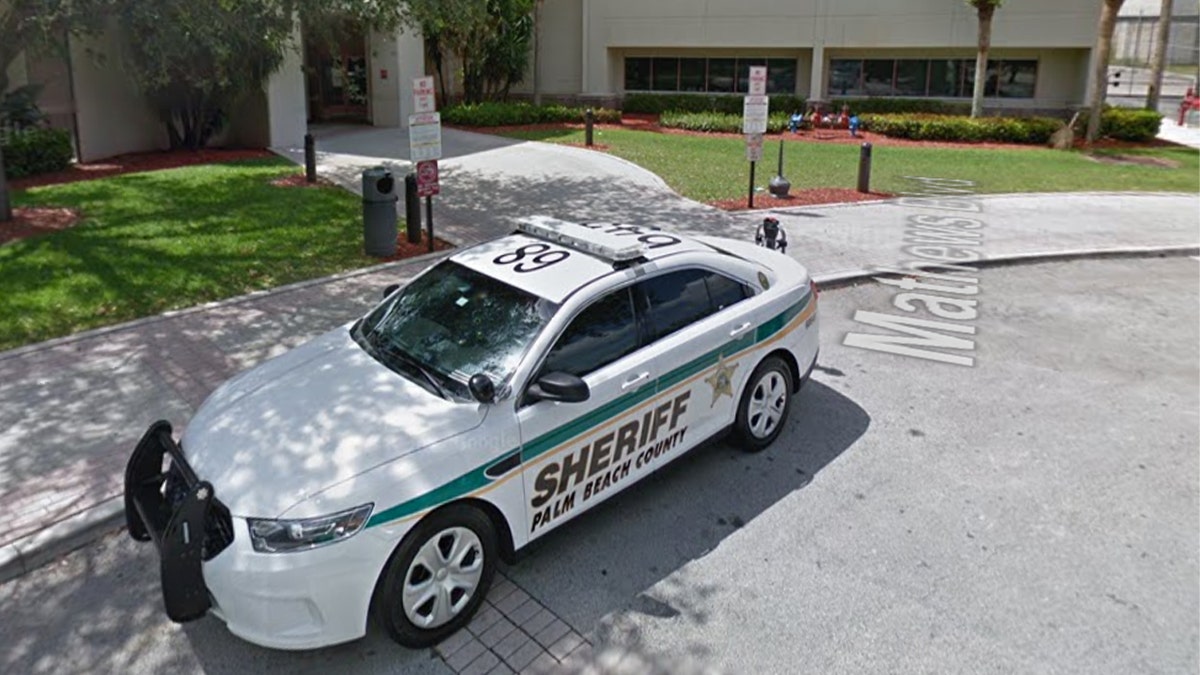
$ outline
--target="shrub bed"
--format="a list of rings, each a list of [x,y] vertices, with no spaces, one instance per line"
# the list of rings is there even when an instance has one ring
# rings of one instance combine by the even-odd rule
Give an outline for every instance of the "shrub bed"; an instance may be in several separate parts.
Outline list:
[[[585,121],[585,108],[570,107],[559,104],[550,104],[537,106],[524,102],[484,102],[475,104],[460,104],[449,107],[441,112],[442,121],[448,124],[473,127],[512,126],[545,123],[572,123]],[[597,123],[620,123],[620,111],[604,108],[593,108],[594,118]]]
[[[888,137],[930,141],[979,142],[998,142],[1028,144],[1047,144],[1055,131],[1062,127],[1062,121],[1051,118],[977,118],[954,116],[922,114],[883,115],[875,114],[865,114],[860,117],[865,128]]]
[[[851,112],[859,115],[868,114],[905,114],[922,113],[944,115],[970,115],[970,103],[948,102],[938,100],[894,98],[888,97],[874,97],[861,99],[834,99],[831,103],[829,109],[835,113],[840,111],[843,105],[848,105]]]
[[[687,94],[665,94],[633,93],[625,95],[622,105],[624,111],[630,113],[660,114],[670,112],[682,112],[701,113],[714,112],[741,115],[743,108],[743,95]],[[769,97],[769,110],[782,112],[805,111],[805,100],[799,96],[776,94]]]
[[[64,170],[69,167],[73,154],[70,132],[61,129],[41,128],[30,128],[12,132],[5,136],[0,136],[6,175],[11,179]]]
[[[663,112],[660,117],[660,126],[699,132],[714,132],[741,133],[743,128],[743,120],[741,112],[736,113],[714,112]],[[784,112],[769,113],[767,125],[767,133],[778,133],[787,129],[790,113]]]
[[[1121,140],[1135,142],[1145,142],[1155,139],[1160,129],[1162,116],[1154,111],[1138,109],[1114,108],[1108,108],[1101,115],[1100,136]]]

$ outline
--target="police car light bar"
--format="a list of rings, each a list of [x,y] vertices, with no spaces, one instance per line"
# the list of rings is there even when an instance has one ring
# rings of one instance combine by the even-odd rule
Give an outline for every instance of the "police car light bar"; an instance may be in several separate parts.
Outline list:
[[[533,216],[519,221],[518,230],[527,234],[558,243],[564,246],[590,254],[615,263],[635,260],[644,256],[646,248],[641,242],[631,242],[626,238],[592,229],[580,224],[544,216]]]

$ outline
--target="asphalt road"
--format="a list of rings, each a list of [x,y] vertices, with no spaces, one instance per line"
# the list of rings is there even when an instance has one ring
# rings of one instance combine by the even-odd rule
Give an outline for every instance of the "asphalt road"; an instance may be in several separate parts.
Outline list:
[[[844,672],[1197,672],[1200,643],[1200,416],[1200,262],[1190,258],[1090,261],[1004,268],[980,272],[975,367],[966,368],[843,346],[844,335],[867,330],[850,319],[858,309],[891,313],[895,288],[874,284],[822,293],[822,362],[779,442],[764,453],[746,456],[720,443],[708,444],[540,543],[507,574],[603,649],[627,649],[674,672],[700,668],[741,673]],[[97,672],[448,672],[430,652],[401,650],[375,631],[358,643],[302,654],[267,651],[242,643],[211,617],[179,628],[162,617],[153,554],[116,534],[0,589],[0,673]]]

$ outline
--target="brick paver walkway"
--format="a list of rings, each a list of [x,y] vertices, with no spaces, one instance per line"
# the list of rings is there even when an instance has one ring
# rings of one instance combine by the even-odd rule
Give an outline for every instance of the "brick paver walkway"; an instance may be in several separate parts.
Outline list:
[[[214,388],[234,374],[356,317],[377,300],[386,284],[401,282],[427,262],[395,264],[382,270],[166,316],[76,338],[0,353],[0,509],[8,516],[0,520],[0,547],[120,494],[124,463],[133,446],[149,424],[164,417],[180,428]]]

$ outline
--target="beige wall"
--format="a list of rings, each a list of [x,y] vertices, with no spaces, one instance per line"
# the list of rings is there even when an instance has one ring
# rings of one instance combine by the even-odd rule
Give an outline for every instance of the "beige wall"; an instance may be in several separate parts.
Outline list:
[[[370,115],[373,126],[408,128],[408,115],[413,113],[412,90],[412,79],[425,75],[423,38],[413,30],[399,31],[394,35],[387,35],[371,30],[368,40],[368,67],[370,71]],[[386,69],[387,77],[382,76]]]
[[[582,6],[579,0],[544,0],[540,17],[541,26],[540,49],[540,88],[543,93],[551,95],[572,95],[581,92],[582,60]],[[533,66],[532,58],[525,80],[512,89],[513,93],[533,94]]]
[[[165,128],[123,71],[118,43],[111,29],[98,38],[70,39],[70,53],[76,102],[76,120],[78,131],[78,153],[80,161],[90,161],[124,153],[167,148],[168,144]]]
[[[798,93],[814,98],[821,97],[829,55],[858,50],[861,55],[885,55],[889,50],[910,49],[909,55],[953,49],[955,54],[970,56],[976,43],[977,19],[974,10],[956,0],[706,0],[575,0],[581,8],[584,49],[580,92],[597,95],[619,93],[623,83],[622,60],[625,55],[669,54],[673,50],[692,49],[718,56],[724,47],[746,56],[794,53],[799,59]],[[1086,60],[1094,41],[1099,9],[1099,0],[1008,0],[994,15],[993,44],[997,54],[1037,53],[1040,67],[1038,99],[1025,105],[1053,107],[1066,100],[1070,104],[1082,102],[1085,86],[1075,74],[1081,53]]]

